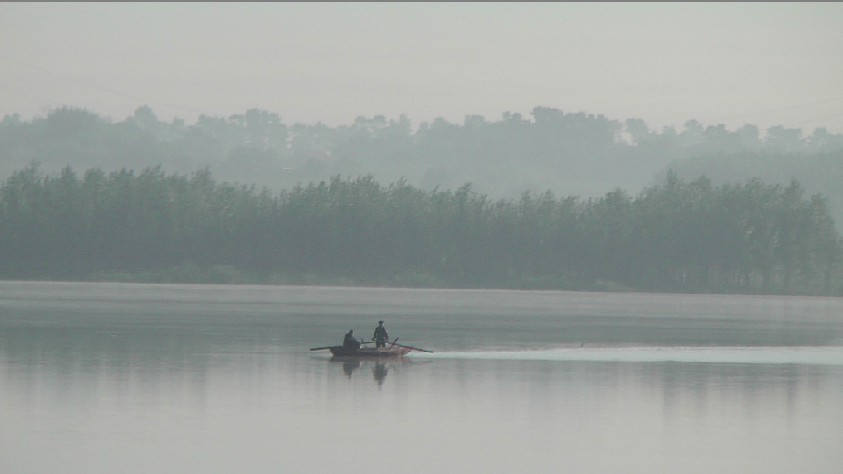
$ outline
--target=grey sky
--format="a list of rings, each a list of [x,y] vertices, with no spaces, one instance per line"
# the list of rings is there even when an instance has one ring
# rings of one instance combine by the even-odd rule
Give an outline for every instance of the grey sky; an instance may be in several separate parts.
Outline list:
[[[613,119],[642,118],[654,129],[696,119],[707,125],[723,123],[731,129],[749,122],[763,128],[778,124],[810,131],[819,126],[843,134],[843,3],[311,3],[0,3],[0,116],[17,112],[28,119],[63,105],[80,106],[120,121],[141,105],[149,105],[164,121],[177,117],[193,122],[200,114],[226,116],[258,108],[278,113],[286,123],[350,124],[357,116],[396,118],[404,113],[416,124],[439,117],[458,123],[473,113],[496,121],[505,110],[527,115],[535,105],[605,115]]]

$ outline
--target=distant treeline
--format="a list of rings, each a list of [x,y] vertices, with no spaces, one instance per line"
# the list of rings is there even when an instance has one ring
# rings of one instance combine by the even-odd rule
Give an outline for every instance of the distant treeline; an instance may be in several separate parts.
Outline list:
[[[499,198],[518,198],[523,191],[542,192],[548,188],[559,194],[596,198],[615,188],[637,191],[656,183],[670,169],[688,181],[705,174],[714,184],[743,183],[756,176],[769,184],[787,185],[796,178],[808,192],[826,195],[836,222],[843,223],[843,138],[820,127],[807,134],[800,129],[777,126],[762,131],[749,123],[735,130],[690,120],[680,129],[651,130],[642,119],[615,120],[599,114],[573,113],[546,107],[536,107],[527,115],[506,112],[499,117],[466,116],[461,124],[440,119],[414,125],[409,118],[361,117],[346,125],[287,123],[277,114],[255,108],[229,117],[201,116],[190,125],[183,120],[161,121],[149,107],[139,107],[132,116],[113,121],[83,109],[62,107],[28,121],[12,114],[0,120],[0,180],[36,161],[44,172],[57,173],[67,165],[77,170],[99,168],[107,172],[161,166],[166,173],[191,174],[207,167],[217,179],[268,187],[276,192],[296,185],[327,180],[334,176],[350,177],[372,175],[377,182],[388,183],[404,178],[408,184],[424,189],[455,189],[470,181],[475,191]]]
[[[806,197],[799,184],[767,185],[757,180],[714,187],[706,177],[687,182],[672,174],[634,197],[619,189],[598,198],[556,197],[551,193],[525,193],[518,199],[490,199],[467,184],[455,190],[425,191],[401,181],[382,186],[370,176],[349,179],[335,178],[278,192],[216,181],[207,170],[188,175],[168,174],[156,167],[141,172],[89,170],[80,177],[70,167],[52,176],[29,167],[15,173],[0,187],[0,279],[112,279],[195,282],[332,283],[444,287],[592,289],[626,289],[650,291],[840,294],[843,287],[841,272],[841,240],[821,196]]]

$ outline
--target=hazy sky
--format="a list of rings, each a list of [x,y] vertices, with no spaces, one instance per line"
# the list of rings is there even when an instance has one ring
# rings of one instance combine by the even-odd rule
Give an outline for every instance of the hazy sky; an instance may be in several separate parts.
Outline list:
[[[83,107],[119,122],[141,105],[149,105],[163,121],[178,117],[192,123],[199,115],[226,116],[257,108],[278,113],[286,123],[350,124],[357,116],[408,116],[415,125],[439,117],[458,123],[472,113],[497,121],[505,111],[527,114],[536,106],[605,115],[612,119],[643,118],[654,129],[696,119],[707,125],[722,123],[731,129],[749,122],[763,129],[775,125],[843,133],[843,3],[144,3],[5,3],[0,3],[0,116],[19,112],[26,120],[63,105]]]

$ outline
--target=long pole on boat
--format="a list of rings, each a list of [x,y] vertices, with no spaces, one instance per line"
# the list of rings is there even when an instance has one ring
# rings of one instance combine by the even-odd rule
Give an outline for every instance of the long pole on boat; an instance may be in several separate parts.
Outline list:
[[[433,351],[428,350],[415,347],[398,344],[394,344],[397,345],[397,346],[405,348],[422,352],[432,353]]]

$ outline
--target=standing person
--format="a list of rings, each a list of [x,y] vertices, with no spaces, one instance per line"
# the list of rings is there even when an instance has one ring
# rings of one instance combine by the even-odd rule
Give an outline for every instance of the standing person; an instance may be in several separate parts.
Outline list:
[[[384,321],[380,320],[378,325],[374,331],[374,335],[373,339],[375,340],[376,344],[376,348],[385,347],[385,344],[388,339],[388,333],[383,325]]]

